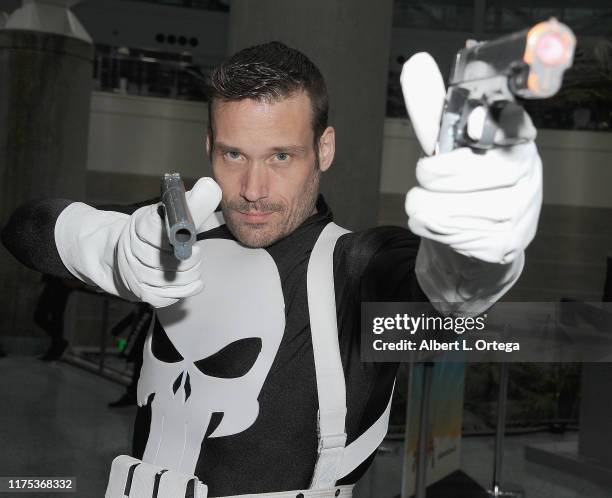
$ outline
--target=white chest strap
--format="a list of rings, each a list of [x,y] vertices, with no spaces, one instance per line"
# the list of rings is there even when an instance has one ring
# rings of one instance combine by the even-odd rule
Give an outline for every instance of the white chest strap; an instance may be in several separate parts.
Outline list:
[[[346,386],[339,348],[333,265],[333,253],[338,238],[349,231],[340,227],[330,222],[321,233],[311,253],[307,273],[307,292],[319,404],[318,429],[319,442],[318,455],[310,489],[324,489],[333,487],[336,481],[349,474],[371,455],[382,442],[387,432],[393,392],[384,411],[375,423],[349,445],[345,447],[346,441],[345,421],[346,417]]]
[[[307,271],[307,293],[319,405],[318,422],[318,457],[311,483],[310,489],[323,489],[333,487],[338,477],[346,441],[345,423],[346,413],[346,388],[339,348],[333,266],[333,253],[337,239],[348,231],[330,222],[322,231],[311,253]]]

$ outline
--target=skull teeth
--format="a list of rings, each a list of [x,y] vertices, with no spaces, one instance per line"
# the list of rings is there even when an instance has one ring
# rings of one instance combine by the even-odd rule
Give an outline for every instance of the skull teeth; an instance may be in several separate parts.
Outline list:
[[[191,389],[189,372],[188,374],[187,372],[184,386],[185,394],[185,402],[189,398],[191,394]]]
[[[190,378],[189,373],[182,372],[173,383],[173,393],[176,395],[183,384],[184,395],[184,401],[187,401],[191,394],[191,389]],[[183,376],[185,378],[184,385],[183,382]]]
[[[173,385],[173,393],[176,394],[182,383],[183,373],[182,371],[181,373],[174,382]]]

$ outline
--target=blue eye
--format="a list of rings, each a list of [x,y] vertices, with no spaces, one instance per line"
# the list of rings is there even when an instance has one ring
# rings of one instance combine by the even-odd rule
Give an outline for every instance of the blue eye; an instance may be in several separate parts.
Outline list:
[[[285,161],[289,159],[289,154],[282,152],[284,153],[278,153],[276,154],[276,158],[280,161]]]
[[[227,151],[225,154],[229,159],[234,160],[240,159],[241,155],[239,152],[235,151]]]

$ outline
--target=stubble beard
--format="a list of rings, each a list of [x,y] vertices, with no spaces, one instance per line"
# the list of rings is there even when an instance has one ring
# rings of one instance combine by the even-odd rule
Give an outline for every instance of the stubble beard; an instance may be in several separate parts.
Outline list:
[[[253,203],[242,198],[227,200],[222,198],[221,205],[225,221],[229,229],[239,242],[248,248],[257,248],[268,247],[291,233],[305,220],[313,213],[318,195],[321,172],[317,166],[292,210],[285,203],[261,200]],[[235,211],[247,212],[251,211],[265,213],[273,213],[271,217],[278,219],[262,223],[248,223],[235,220],[233,216]]]

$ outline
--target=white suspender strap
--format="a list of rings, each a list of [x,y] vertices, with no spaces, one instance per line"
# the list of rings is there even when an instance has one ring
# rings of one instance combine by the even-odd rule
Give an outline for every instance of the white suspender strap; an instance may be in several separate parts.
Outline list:
[[[322,231],[311,253],[307,271],[307,291],[310,321],[319,405],[318,424],[318,434],[319,438],[318,457],[311,483],[310,489],[321,489],[333,487],[340,471],[346,439],[345,425],[346,411],[346,390],[344,374],[339,349],[333,266],[333,254],[337,239],[348,231],[330,222]]]
[[[341,468],[339,473],[337,479],[343,478],[355,469],[371,455],[379,447],[387,433],[395,383],[394,383],[391,394],[386,408],[377,421],[362,434],[345,448]]]

